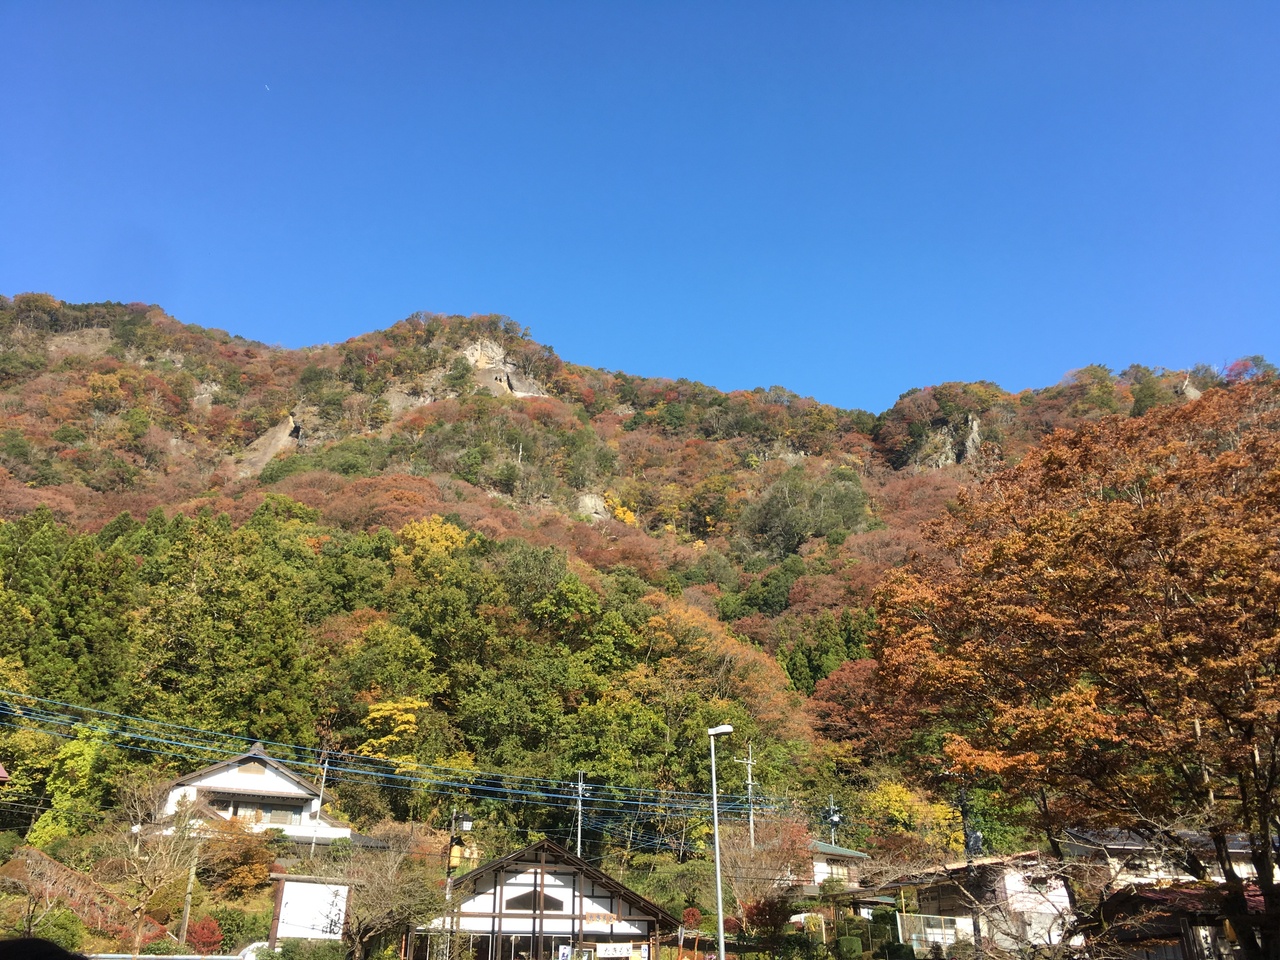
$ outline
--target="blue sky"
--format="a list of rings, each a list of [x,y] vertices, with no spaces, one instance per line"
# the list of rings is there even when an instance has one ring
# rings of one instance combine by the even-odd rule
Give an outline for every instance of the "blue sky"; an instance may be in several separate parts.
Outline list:
[[[840,406],[883,410],[910,386],[990,378],[1008,389],[1048,385],[1085,363],[1185,366],[1261,353],[1280,361],[1280,4],[1144,2],[627,3],[0,2],[0,293],[43,290],[65,299],[157,302],[180,319],[287,346],[344,340],[419,311],[506,313],[573,362],[648,375],[686,376],[727,390],[777,384]]]

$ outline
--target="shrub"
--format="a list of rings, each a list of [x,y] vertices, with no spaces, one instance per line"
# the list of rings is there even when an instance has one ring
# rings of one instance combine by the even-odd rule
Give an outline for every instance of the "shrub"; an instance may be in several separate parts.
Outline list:
[[[345,960],[347,953],[345,946],[341,941],[313,941],[292,939],[281,941],[278,954],[279,960]]]
[[[176,941],[165,933],[158,933],[146,938],[140,951],[141,955],[162,956],[173,954],[178,947]]]
[[[80,443],[87,439],[87,436],[83,430],[72,424],[63,424],[56,429],[51,435],[52,439],[62,444],[71,445]]]
[[[228,907],[211,909],[209,916],[218,923],[222,936],[222,950],[234,953],[251,943],[268,940],[270,925],[270,915],[266,913],[251,914],[239,909]]]
[[[23,842],[20,834],[12,831],[4,831],[0,833],[0,863],[6,862],[11,858],[13,853]]]
[[[85,928],[77,916],[67,909],[55,909],[46,914],[34,925],[33,935],[50,941],[70,951],[78,950],[84,940]]]
[[[201,918],[190,926],[187,936],[187,941],[194,951],[203,955],[218,952],[222,946],[223,934],[216,919],[210,915]]]
[[[274,858],[270,846],[271,838],[263,833],[256,833],[233,821],[211,825],[212,837],[206,842],[202,868],[202,879],[223,895],[242,899],[269,884],[270,869]]]

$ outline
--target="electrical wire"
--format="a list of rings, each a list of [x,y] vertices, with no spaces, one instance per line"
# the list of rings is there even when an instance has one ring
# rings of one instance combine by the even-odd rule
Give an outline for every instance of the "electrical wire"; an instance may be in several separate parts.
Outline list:
[[[476,799],[533,804],[563,810],[578,808],[577,782],[415,763],[392,764],[383,760],[342,752],[325,752],[313,747],[250,738],[93,708],[12,691],[0,690],[0,726],[27,729],[33,726],[62,739],[74,739],[87,732],[130,751],[187,763],[207,763],[247,753],[246,745],[260,743],[277,748],[279,762],[313,776],[324,768],[330,782],[373,783],[385,788],[428,795],[456,797],[460,791]],[[592,783],[593,795],[588,803],[594,815],[611,814],[627,817],[633,825],[636,817],[703,816],[709,813],[710,795],[688,791],[672,791]],[[785,799],[758,797],[754,803],[757,820],[786,815],[792,805]],[[732,820],[749,809],[746,796],[722,794],[718,797],[723,815]]]
[[[16,696],[126,722],[195,733],[212,740],[204,741],[180,740],[169,737],[159,737],[122,729],[121,725],[91,724],[71,714],[27,708],[16,709],[0,700],[0,712],[7,710],[17,715],[110,732],[126,733],[133,738],[189,748],[210,749],[222,755],[237,755],[245,750],[211,746],[216,740],[269,744],[296,754],[309,754],[318,758],[314,762],[294,761],[287,756],[275,758],[286,764],[319,771],[322,764],[320,751],[313,748],[267,740],[254,741],[249,738],[215,733],[207,730],[110,712],[63,702],[0,690],[0,696]],[[548,791],[538,787],[544,784],[553,791],[573,793],[576,783],[516,775],[478,772],[473,770],[413,763],[399,765],[396,770],[409,769],[428,775],[422,778],[379,770],[379,776],[417,781],[427,779],[455,788],[464,788],[482,780],[501,781],[505,790],[545,795]],[[650,804],[665,804],[701,807],[709,801],[709,794],[607,785],[606,789],[620,796],[613,801],[625,805],[635,802],[628,797],[640,797]],[[350,764],[370,763],[370,758],[344,753],[333,753],[328,755],[330,769],[335,758],[345,762],[347,772],[357,772],[361,769]],[[726,797],[728,807],[742,799]]]

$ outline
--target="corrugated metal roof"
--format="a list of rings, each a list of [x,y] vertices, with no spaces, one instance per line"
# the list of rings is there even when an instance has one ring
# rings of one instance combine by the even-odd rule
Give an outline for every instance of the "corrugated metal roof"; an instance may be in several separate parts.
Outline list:
[[[810,840],[809,845],[809,849],[813,852],[821,853],[830,856],[869,858],[867,854],[850,848],[846,848],[816,840]]]

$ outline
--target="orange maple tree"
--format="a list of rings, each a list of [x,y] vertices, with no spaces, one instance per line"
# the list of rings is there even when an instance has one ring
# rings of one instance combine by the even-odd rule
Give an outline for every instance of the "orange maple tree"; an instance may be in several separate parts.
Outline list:
[[[1233,924],[1257,934],[1241,940],[1256,955],[1280,953],[1280,891],[1274,879],[1280,804],[1280,414],[1280,382],[1264,381],[1210,392],[1194,403],[1154,411],[1143,419],[1110,418],[1054,434],[1020,463],[962,494],[955,514],[934,531],[948,558],[894,578],[883,591],[877,653],[885,686],[935,705],[948,733],[942,765],[955,774],[989,777],[1032,800],[1051,840],[1067,825],[1129,828],[1178,849],[1184,869],[1206,879],[1214,859],[1226,880]],[[1247,834],[1255,878],[1242,877],[1226,850],[1230,834]],[[1268,908],[1264,916],[1248,916],[1243,893],[1248,882],[1257,883]]]

